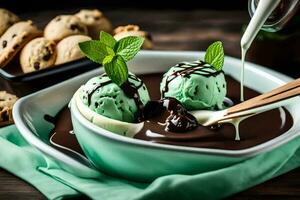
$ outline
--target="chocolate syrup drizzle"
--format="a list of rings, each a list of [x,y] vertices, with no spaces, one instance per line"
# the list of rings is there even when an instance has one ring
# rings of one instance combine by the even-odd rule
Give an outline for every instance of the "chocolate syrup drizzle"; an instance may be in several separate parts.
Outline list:
[[[134,101],[136,105],[138,110],[137,115],[137,121],[140,122],[144,120],[144,116],[143,111],[144,105],[141,100],[138,91],[143,85],[143,81],[139,80],[137,77],[131,74],[129,74],[129,76],[127,80],[124,84],[121,85],[121,89],[123,90],[127,97],[132,98]],[[128,81],[130,80],[128,79],[134,80],[139,82],[140,84],[136,86]]]
[[[190,62],[183,62],[176,65],[174,66],[182,69],[174,72],[166,78],[165,85],[165,86],[162,90],[162,98],[166,97],[165,96],[165,93],[169,91],[169,85],[176,77],[180,76],[189,78],[191,74],[195,75],[206,76],[204,77],[216,76],[220,74],[221,73],[225,73],[221,70],[222,71],[218,71],[212,70],[212,67],[203,61],[199,60],[198,61]]]
[[[113,82],[110,80],[108,80],[108,81],[100,83],[99,85],[95,85],[93,88],[86,91],[88,100],[88,106],[92,105],[91,104],[91,100],[92,96],[94,93],[95,92],[102,87],[104,87],[104,86],[109,84]],[[104,75],[101,76],[103,77],[107,76],[106,74]]]
[[[133,74],[129,74],[128,77],[127,81],[120,86],[126,96],[133,99],[136,105],[138,110],[137,113],[137,121],[139,122],[143,121],[144,117],[143,113],[143,109],[144,105],[141,100],[138,91],[143,85],[143,81],[139,79],[135,76]],[[113,82],[110,80],[108,80],[108,81],[100,83],[101,84],[96,85],[92,88],[86,91],[87,94],[88,106],[90,106],[91,102],[92,95],[99,89],[104,86],[109,84]],[[139,85],[135,85],[128,80],[130,79],[139,83]],[[104,74],[100,76],[103,77],[107,77],[107,74]]]

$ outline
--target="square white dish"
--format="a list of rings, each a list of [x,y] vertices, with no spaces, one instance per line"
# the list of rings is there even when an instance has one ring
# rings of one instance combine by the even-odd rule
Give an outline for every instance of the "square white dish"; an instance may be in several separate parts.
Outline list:
[[[132,175],[138,168],[130,166],[139,161],[140,155],[130,158],[126,160],[127,167],[121,170],[118,169],[120,165],[117,159],[107,163],[103,166],[103,170],[109,173],[116,174],[120,176],[137,180],[151,180],[159,176],[174,173],[192,174],[215,169],[247,159],[247,158],[270,150],[291,140],[300,134],[300,113],[296,111],[300,109],[300,98],[295,103],[286,107],[293,116],[294,124],[290,130],[280,136],[262,144],[247,149],[239,150],[227,150],[200,148],[186,147],[151,143],[121,136],[111,133],[103,132],[100,136],[112,142],[112,149],[116,144],[119,148],[119,151],[135,151],[136,147],[144,151],[150,149],[159,157],[168,156],[170,161],[177,156],[183,158],[189,159],[193,162],[193,167],[187,170],[183,168],[185,163],[179,165],[177,169],[173,169],[169,162],[160,163],[159,169],[153,162],[157,162],[156,156],[149,159],[153,161],[146,170],[144,169],[136,174]],[[49,156],[63,168],[82,177],[92,177],[97,175],[95,168],[85,159],[80,159],[65,154],[50,146],[48,140],[51,129],[53,129],[53,125],[43,119],[44,114],[56,115],[57,112],[68,103],[77,89],[90,78],[104,71],[101,69],[96,69],[56,85],[20,99],[14,106],[13,113],[16,125],[25,139],[34,146]],[[191,61],[204,57],[204,52],[158,51],[141,51],[129,65],[132,72],[138,74],[146,74],[151,73],[164,72],[170,67],[182,61]],[[269,69],[256,65],[250,63],[246,63],[245,75],[246,73],[245,85],[259,92],[266,92],[287,82],[292,80],[292,79]],[[239,80],[241,61],[235,58],[225,57],[224,72]],[[208,163],[216,160],[217,165],[211,167],[203,165],[205,167],[196,167],[204,162]],[[107,160],[103,154],[104,161],[108,161]]]

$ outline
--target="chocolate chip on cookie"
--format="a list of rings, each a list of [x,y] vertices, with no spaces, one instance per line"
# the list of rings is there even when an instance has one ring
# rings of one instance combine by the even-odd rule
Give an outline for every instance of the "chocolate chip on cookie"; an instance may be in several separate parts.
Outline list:
[[[34,62],[34,64],[33,64],[35,69],[38,70],[40,69],[40,63],[38,62]]]
[[[46,52],[44,56],[41,58],[45,61],[49,61],[52,55],[53,55],[53,51],[48,47],[46,47]]]
[[[13,46],[13,50],[17,50],[18,49],[20,45],[18,44],[16,44]]]
[[[71,24],[70,27],[73,31],[78,30],[80,32],[84,32],[85,31],[84,28],[83,29],[80,25],[76,24]]]
[[[7,41],[5,40],[3,40],[2,45],[2,46],[4,49],[7,45]]]

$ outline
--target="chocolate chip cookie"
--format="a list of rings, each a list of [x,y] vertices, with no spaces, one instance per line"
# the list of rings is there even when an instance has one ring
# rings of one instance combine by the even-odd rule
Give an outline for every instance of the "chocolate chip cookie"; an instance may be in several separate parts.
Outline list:
[[[31,41],[22,49],[20,57],[20,62],[22,69],[24,73],[27,73],[35,71],[53,66],[55,62],[56,56],[56,45],[54,41],[51,41],[43,37],[38,37],[40,38],[36,38]]]
[[[140,30],[140,27],[136,25],[128,25],[126,26],[120,26],[115,29],[114,30],[114,38],[117,40],[119,40],[125,37],[132,36],[140,36],[145,38],[142,48],[145,49],[151,49],[153,48],[153,44],[152,39],[149,33],[148,33],[144,31]]]
[[[13,13],[5,9],[0,8],[0,36],[2,36],[7,29],[20,20],[18,16],[17,16]]]
[[[96,9],[91,10],[83,9],[84,10],[80,10],[80,12],[76,13],[75,16],[79,17],[82,22],[87,26],[89,34],[93,39],[99,39],[99,35],[100,31],[104,31],[110,33],[112,32],[112,25],[110,21],[106,18],[102,12]]]
[[[80,47],[79,49],[78,43],[90,40],[92,39],[88,36],[80,35],[73,35],[75,36],[70,36],[64,39],[57,44],[57,56],[55,64],[56,65],[68,62],[79,59],[84,57],[84,56],[81,52]]]
[[[13,123],[12,110],[14,104],[18,98],[14,95],[10,94],[5,91],[0,91],[0,126],[8,125],[9,124]]]
[[[22,48],[22,47],[32,39],[41,35],[41,33],[37,28],[37,27],[33,25],[32,21],[23,21],[16,23],[13,25],[4,33],[0,39],[0,67],[4,67]]]
[[[88,31],[86,25],[81,22],[81,21],[78,17],[71,15],[59,15],[49,22],[45,28],[44,32],[44,36],[48,39],[57,42],[68,36],[73,35],[79,35],[77,34],[83,35],[87,35]]]

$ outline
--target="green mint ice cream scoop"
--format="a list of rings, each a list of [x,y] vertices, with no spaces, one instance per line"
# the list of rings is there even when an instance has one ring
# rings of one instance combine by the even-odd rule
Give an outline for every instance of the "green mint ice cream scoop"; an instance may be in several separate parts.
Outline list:
[[[89,80],[82,88],[82,93],[81,91],[80,97],[83,103],[88,106],[91,110],[99,114],[109,118],[125,122],[136,122],[139,114],[139,108],[146,104],[150,99],[147,88],[143,82],[138,77],[131,73],[129,73],[128,81],[132,89],[133,88],[137,91],[132,97],[128,96],[128,93],[124,94],[128,88],[121,88],[116,84],[112,82],[108,76],[105,73],[100,76],[94,77]]]
[[[172,97],[177,99],[184,105],[186,109],[191,110],[197,110],[202,109],[215,110],[224,109],[223,102],[227,92],[226,85],[225,77],[223,71],[217,71],[210,65],[202,61],[196,61],[192,62],[183,62],[176,65],[172,67],[165,73],[161,83],[160,88],[162,98],[167,97]]]

